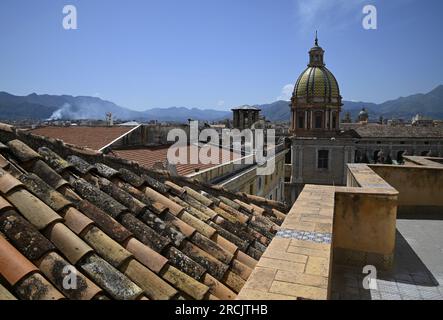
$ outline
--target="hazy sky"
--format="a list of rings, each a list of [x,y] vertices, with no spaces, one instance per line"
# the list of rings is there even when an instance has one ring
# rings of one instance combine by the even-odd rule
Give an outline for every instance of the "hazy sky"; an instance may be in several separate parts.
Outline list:
[[[314,32],[318,28],[320,45],[326,50],[325,62],[338,79],[344,99],[378,102],[420,92],[426,92],[443,83],[442,41],[443,21],[443,1],[439,0],[211,0],[27,0],[0,0],[0,90],[23,96],[32,92],[56,94],[95,95],[126,107],[140,110],[155,107],[186,106],[225,109],[242,104],[268,103],[287,96],[290,88],[307,64],[309,48],[313,45]],[[365,30],[362,26],[363,6],[371,3],[378,8],[378,30]],[[77,7],[78,30],[64,30],[62,8],[70,3]]]

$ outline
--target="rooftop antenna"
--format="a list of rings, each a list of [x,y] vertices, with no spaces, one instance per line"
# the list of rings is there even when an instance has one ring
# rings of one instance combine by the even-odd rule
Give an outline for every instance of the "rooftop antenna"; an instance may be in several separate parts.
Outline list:
[[[318,46],[318,36],[317,31],[316,29],[315,36],[315,46]]]

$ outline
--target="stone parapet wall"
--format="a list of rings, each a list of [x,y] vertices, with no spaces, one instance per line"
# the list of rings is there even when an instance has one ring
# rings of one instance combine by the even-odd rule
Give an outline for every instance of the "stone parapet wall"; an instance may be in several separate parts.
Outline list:
[[[281,228],[268,247],[243,288],[236,299],[244,300],[265,299],[290,300],[308,299],[317,300],[329,299],[331,286],[332,238],[334,207],[334,187],[307,185],[288,214]]]
[[[289,299],[300,300],[305,299],[322,300],[330,298],[332,262],[341,262],[346,264],[363,265],[371,264],[383,269],[388,269],[392,266],[395,246],[397,203],[398,192],[365,164],[348,164],[348,187],[341,187],[314,185],[306,185],[288,214],[276,236],[266,250],[239,295],[237,299]]]

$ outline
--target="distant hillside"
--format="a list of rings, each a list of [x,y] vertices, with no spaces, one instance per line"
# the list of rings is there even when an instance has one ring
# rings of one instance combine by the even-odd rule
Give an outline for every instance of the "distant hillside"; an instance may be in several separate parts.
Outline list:
[[[116,118],[124,120],[129,119],[138,119],[142,117],[141,113],[120,107],[111,102],[94,97],[81,96],[76,97],[65,95],[60,96],[56,95],[38,95],[34,93],[27,96],[15,96],[4,92],[0,92],[0,119],[7,120],[15,120],[32,119],[45,120],[50,118],[55,120],[60,119],[72,120],[85,119],[104,119],[107,112],[112,112]]]
[[[231,111],[221,111],[210,109],[205,109],[178,107],[149,109],[145,111],[134,111],[117,105],[112,102],[93,97],[83,96],[75,97],[67,95],[38,95],[34,93],[27,96],[17,96],[4,92],[0,92],[0,120],[19,120],[30,119],[35,120],[58,119],[70,120],[89,119],[104,119],[107,112],[112,112],[115,119],[145,121],[151,120],[185,122],[189,119],[212,121],[221,120],[232,117]],[[356,119],[360,110],[364,107],[369,111],[370,119],[377,120],[381,115],[385,118],[397,118],[410,119],[418,113],[436,119],[443,119],[443,84],[426,94],[417,94],[378,104],[367,102],[358,102],[344,101],[343,114],[350,111],[352,119]],[[260,105],[263,114],[269,121],[289,121],[290,117],[289,101],[278,101],[271,104]]]
[[[387,101],[381,104],[377,104],[366,102],[359,102],[343,101],[343,114],[350,111],[352,119],[356,119],[360,111],[364,106],[369,112],[370,118],[375,120],[382,116],[385,118],[397,118],[410,119],[418,113],[436,119],[443,119],[443,84],[426,94],[417,94],[406,97],[401,97],[395,100]],[[271,104],[261,105],[263,115],[269,120],[274,121],[289,121],[290,117],[289,101],[278,101]]]
[[[174,107],[162,109],[163,108],[155,108],[140,112],[121,107],[111,102],[95,97],[82,96],[76,97],[65,95],[38,95],[34,93],[27,96],[17,96],[4,92],[0,92],[0,120],[22,120],[26,119],[39,120],[51,119],[55,120],[104,119],[107,112],[112,112],[114,119],[125,120],[132,120],[145,121],[149,120],[170,121],[185,122],[189,119],[214,121],[230,117],[230,112],[226,111],[209,110],[203,110],[195,108]]]

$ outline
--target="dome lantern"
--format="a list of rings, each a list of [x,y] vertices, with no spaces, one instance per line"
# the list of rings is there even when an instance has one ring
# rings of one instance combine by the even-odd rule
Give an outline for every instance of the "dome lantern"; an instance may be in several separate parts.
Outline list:
[[[318,44],[318,39],[317,32],[316,30],[315,45],[309,52],[310,57],[310,61],[308,65],[310,67],[323,67],[325,66],[324,61],[324,52],[325,52]]]

